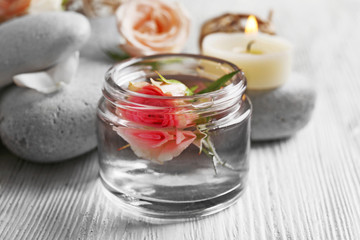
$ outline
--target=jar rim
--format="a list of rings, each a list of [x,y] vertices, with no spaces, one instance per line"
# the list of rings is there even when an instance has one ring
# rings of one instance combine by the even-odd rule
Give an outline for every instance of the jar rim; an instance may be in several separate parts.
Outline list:
[[[125,60],[114,65],[106,72],[104,89],[112,95],[111,93],[118,92],[125,94],[129,96],[135,96],[139,97],[159,99],[170,100],[188,100],[196,98],[204,98],[217,96],[223,94],[232,94],[243,95],[246,89],[246,79],[243,71],[234,64],[228,61],[221,59],[213,57],[203,55],[183,53],[167,53],[163,54],[159,54],[140,57],[133,57],[129,59]],[[151,95],[135,92],[122,87],[116,82],[114,78],[115,70],[124,69],[147,60],[164,59],[173,57],[186,58],[202,60],[207,60],[216,63],[221,64],[225,64],[229,66],[235,71],[240,71],[230,79],[233,79],[230,84],[220,89],[206,93],[199,94],[195,94],[191,96],[163,96]],[[108,89],[108,85],[110,85],[112,89]]]

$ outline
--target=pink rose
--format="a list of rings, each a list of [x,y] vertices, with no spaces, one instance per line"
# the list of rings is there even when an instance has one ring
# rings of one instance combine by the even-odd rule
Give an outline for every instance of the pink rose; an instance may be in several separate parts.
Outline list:
[[[116,13],[118,28],[119,31],[126,41],[126,44],[122,45],[123,50],[132,56],[136,56],[149,55],[159,53],[173,53],[180,52],[188,37],[190,23],[188,15],[178,3],[166,3],[159,0],[131,0],[122,4],[118,9]]]
[[[129,143],[131,148],[135,154],[139,157],[160,163],[171,160],[175,157],[179,156],[196,138],[196,136],[193,132],[189,131],[169,130],[170,131],[158,130],[153,130],[137,129],[122,127],[113,127],[113,130],[117,132],[123,139]]]
[[[146,126],[159,128],[172,127],[182,128],[190,126],[193,122],[197,116],[193,114],[189,113],[185,114],[184,113],[180,113],[176,106],[177,102],[173,100],[159,99],[148,97],[144,97],[132,96],[128,98],[129,103],[130,102],[141,104],[149,106],[162,107],[166,107],[163,109],[159,109],[155,110],[150,108],[150,109],[137,110],[133,109],[119,108],[116,109],[116,114],[123,117],[124,119],[141,124]],[[138,88],[134,88],[136,92],[145,94],[149,95],[162,96],[168,96],[167,94],[163,93],[161,89],[153,85],[148,84],[144,83]],[[129,107],[133,107],[134,105],[128,104]],[[119,104],[124,105],[120,101]]]

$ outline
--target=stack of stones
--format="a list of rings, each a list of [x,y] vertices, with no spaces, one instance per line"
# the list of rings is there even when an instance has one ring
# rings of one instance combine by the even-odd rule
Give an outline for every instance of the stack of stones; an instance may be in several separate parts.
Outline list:
[[[15,154],[24,159],[39,162],[51,162],[69,159],[82,154],[96,147],[95,126],[95,114],[97,102],[101,94],[102,75],[97,80],[89,73],[80,67],[76,76],[69,84],[59,91],[51,94],[44,94],[30,89],[18,87],[12,84],[12,76],[16,74],[40,71],[51,67],[60,61],[67,58],[82,47],[88,41],[91,31],[89,21],[82,15],[70,12],[51,12],[21,17],[4,23],[0,25],[0,136],[4,145]]]

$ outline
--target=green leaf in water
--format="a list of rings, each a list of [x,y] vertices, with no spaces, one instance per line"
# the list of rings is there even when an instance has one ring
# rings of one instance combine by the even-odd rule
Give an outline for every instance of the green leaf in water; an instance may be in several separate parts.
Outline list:
[[[179,82],[180,81],[169,79],[171,80],[169,80],[164,77],[157,71],[154,72],[159,76],[158,80],[163,81],[165,83],[170,84],[175,82]]]
[[[190,88],[187,88],[186,93],[187,96],[191,96],[195,94],[194,92],[195,92],[198,87],[197,85],[194,86]]]
[[[238,70],[236,71],[234,71],[221,77],[215,81],[213,82],[206,88],[197,93],[197,94],[201,94],[211,92],[219,89],[224,86],[227,82],[228,81],[235,75],[240,71]]]
[[[195,94],[194,93],[191,89],[187,88],[185,92],[186,97],[187,96],[191,96]]]
[[[196,85],[190,88],[189,89],[193,92],[197,90],[199,86]]]

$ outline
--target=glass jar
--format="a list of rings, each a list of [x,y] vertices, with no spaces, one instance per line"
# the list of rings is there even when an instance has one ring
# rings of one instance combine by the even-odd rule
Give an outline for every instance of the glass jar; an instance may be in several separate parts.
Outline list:
[[[116,64],[106,73],[103,91],[103,96],[99,102],[97,127],[100,168],[100,177],[108,193],[113,196],[126,212],[139,216],[162,219],[169,221],[204,216],[217,212],[229,206],[237,200],[243,191],[248,170],[248,158],[250,146],[250,127],[251,105],[245,94],[246,84],[244,74],[240,71],[230,79],[225,87],[211,92],[186,96],[167,96],[149,95],[144,92],[130,91],[127,86],[159,78],[158,72],[167,79],[176,79],[189,87],[198,86],[203,87],[224,75],[239,69],[234,65],[226,61],[210,57],[187,54],[164,54],[132,59]]]

